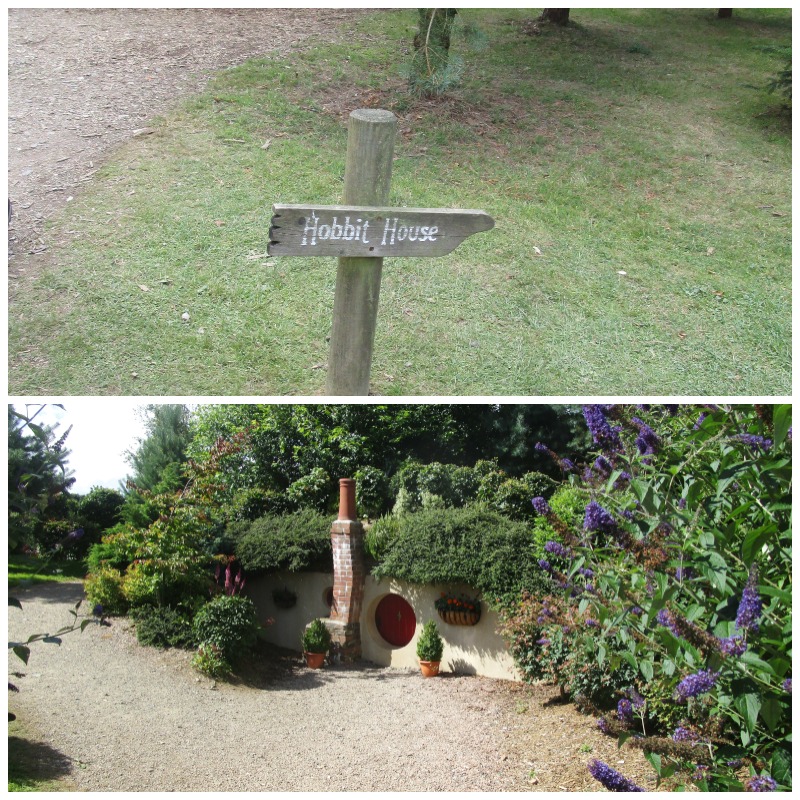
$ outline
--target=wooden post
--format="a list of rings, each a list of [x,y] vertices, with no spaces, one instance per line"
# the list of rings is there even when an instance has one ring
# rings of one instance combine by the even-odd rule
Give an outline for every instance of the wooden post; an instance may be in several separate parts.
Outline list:
[[[327,376],[327,395],[368,395],[371,364],[383,262],[383,258],[355,257],[341,257],[338,262]],[[391,111],[372,109],[357,109],[350,114],[343,200],[344,205],[371,206],[386,206],[389,197],[396,126],[396,118]]]

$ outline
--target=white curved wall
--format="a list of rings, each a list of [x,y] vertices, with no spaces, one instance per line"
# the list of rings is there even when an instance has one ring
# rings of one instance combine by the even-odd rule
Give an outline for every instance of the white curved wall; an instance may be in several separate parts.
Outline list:
[[[474,596],[478,594],[465,585],[440,585],[420,586],[393,579],[376,580],[368,575],[365,582],[365,592],[360,621],[363,659],[384,666],[417,669],[416,644],[424,622],[434,619],[445,644],[442,661],[441,671],[520,681],[520,676],[498,630],[499,616],[483,603],[481,619],[475,626],[450,625],[440,619],[434,605],[443,591]],[[327,618],[331,612],[325,601],[325,591],[333,585],[333,575],[329,573],[278,573],[249,581],[245,592],[254,600],[261,619],[272,618],[273,622],[262,631],[262,639],[299,652],[301,634],[306,625],[316,617]],[[403,647],[393,647],[383,640],[375,625],[375,610],[381,599],[389,593],[400,595],[412,606],[416,617],[416,629],[411,642]],[[271,591],[284,587],[296,592],[297,603],[291,610],[276,608]]]

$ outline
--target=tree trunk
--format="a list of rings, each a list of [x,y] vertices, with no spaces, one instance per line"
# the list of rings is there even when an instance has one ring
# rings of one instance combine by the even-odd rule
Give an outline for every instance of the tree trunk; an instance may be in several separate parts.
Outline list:
[[[442,85],[446,84],[449,61],[450,35],[455,18],[458,13],[457,9],[418,9],[418,31],[414,37],[413,44],[415,52],[410,77],[410,87],[413,92],[428,96],[437,94]]]
[[[539,19],[542,21],[546,21],[563,26],[568,24],[569,20],[570,8],[561,9],[544,9]]]
[[[718,9],[718,19],[725,19],[732,18],[733,9],[729,8],[727,9]]]

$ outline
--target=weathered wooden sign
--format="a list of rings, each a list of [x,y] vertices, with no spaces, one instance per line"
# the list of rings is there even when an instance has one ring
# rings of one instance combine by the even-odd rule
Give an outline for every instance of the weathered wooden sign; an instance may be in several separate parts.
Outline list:
[[[363,206],[321,206],[273,204],[268,251],[270,255],[350,257],[411,257],[442,256],[451,252],[469,236],[494,228],[494,220],[482,210],[427,209],[419,208],[390,208]]]
[[[337,396],[368,395],[371,363],[384,257],[418,257],[447,255],[471,235],[494,228],[494,220],[483,211],[387,207],[392,172],[396,117],[390,111],[378,109],[358,109],[350,113],[342,205],[333,206],[273,204],[268,253],[272,256],[319,256],[338,257],[338,262],[327,377],[327,394]]]

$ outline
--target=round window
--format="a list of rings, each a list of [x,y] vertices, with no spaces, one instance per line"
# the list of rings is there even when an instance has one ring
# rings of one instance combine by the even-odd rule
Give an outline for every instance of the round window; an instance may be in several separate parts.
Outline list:
[[[413,637],[416,627],[416,617],[410,604],[403,598],[397,595],[388,594],[379,602],[375,612],[375,621],[378,632],[387,643],[396,647],[401,647],[407,645]]]

